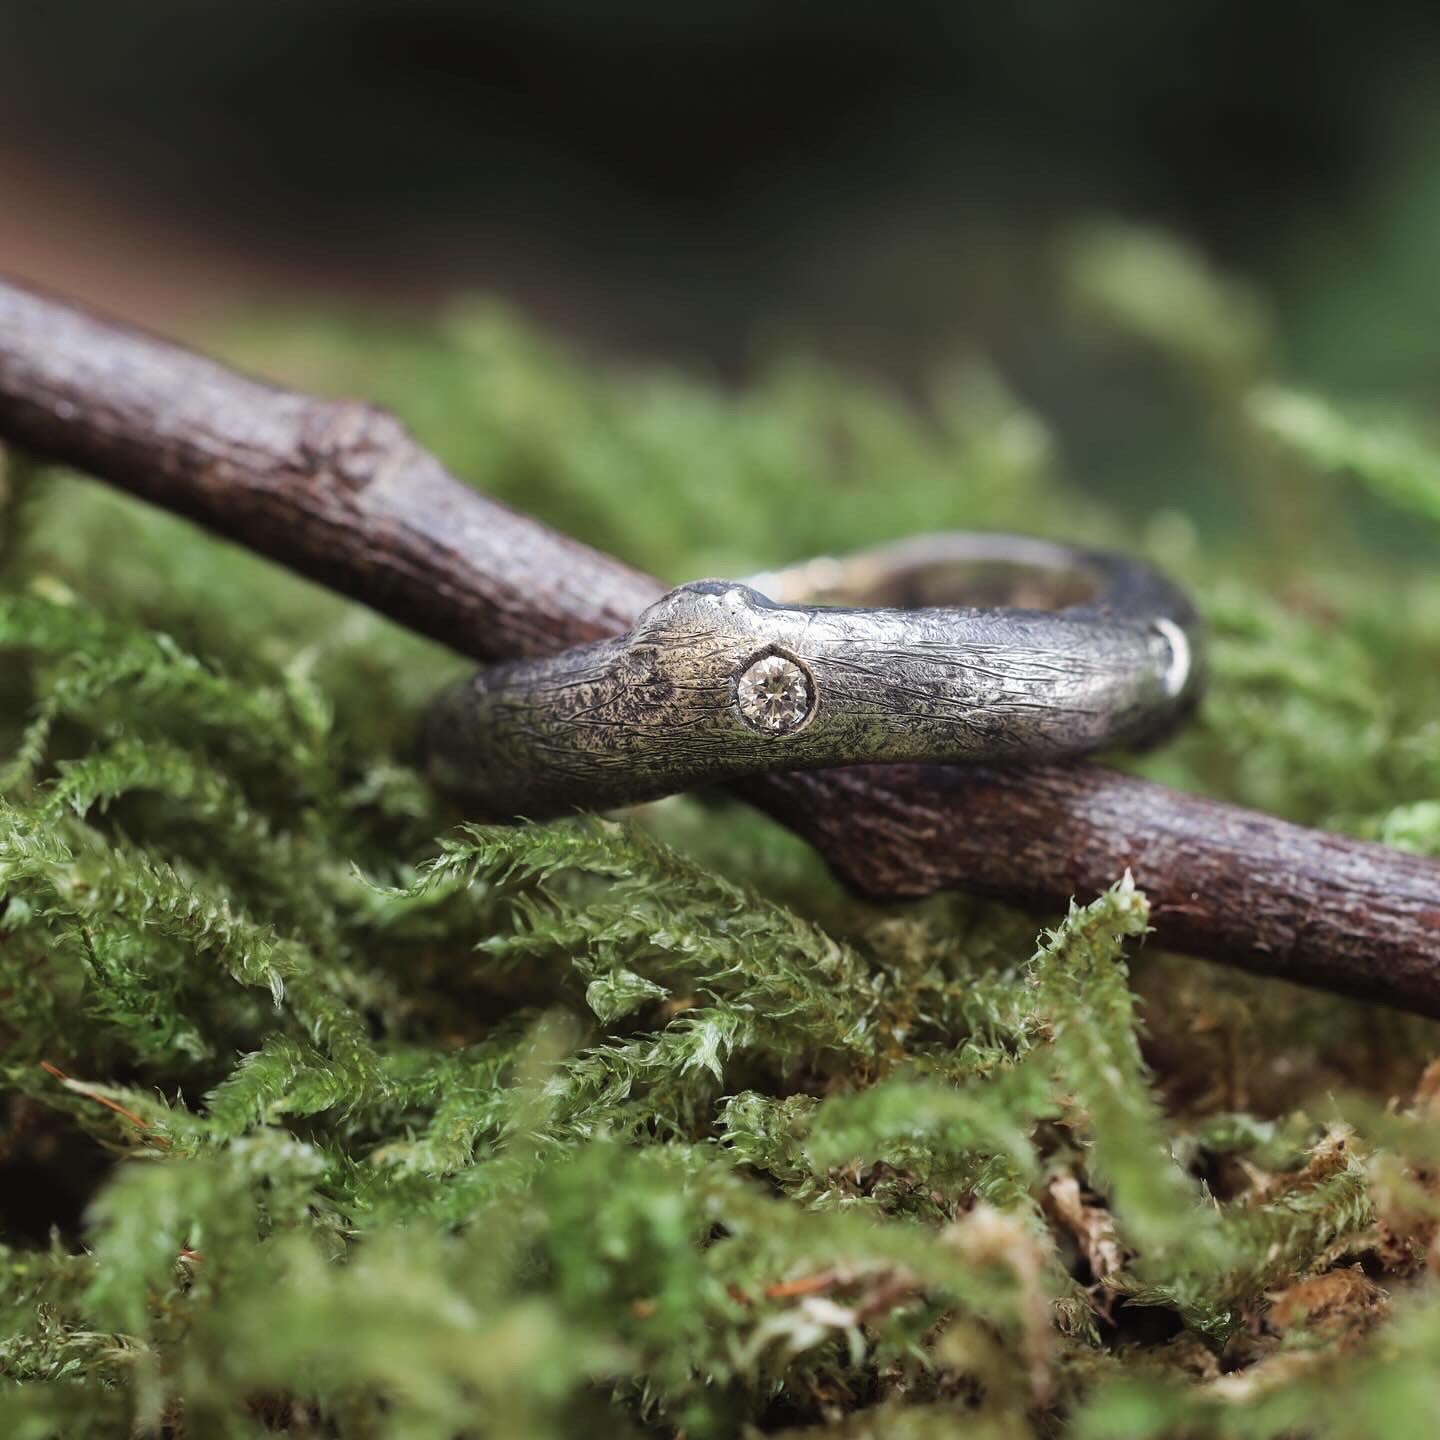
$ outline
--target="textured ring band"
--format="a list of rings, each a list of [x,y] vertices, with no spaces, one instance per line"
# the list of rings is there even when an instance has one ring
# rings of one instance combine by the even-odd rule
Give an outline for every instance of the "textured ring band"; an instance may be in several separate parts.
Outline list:
[[[427,750],[435,779],[493,816],[542,816],[651,799],[699,785],[763,772],[877,762],[1039,759],[1152,741],[1167,733],[1197,695],[1201,677],[1199,624],[1187,599],[1155,570],[1125,557],[1006,535],[957,533],[921,537],[838,560],[822,559],[741,582],[707,580],[679,586],[644,611],[629,634],[550,657],[496,665],[438,696],[426,717]]]

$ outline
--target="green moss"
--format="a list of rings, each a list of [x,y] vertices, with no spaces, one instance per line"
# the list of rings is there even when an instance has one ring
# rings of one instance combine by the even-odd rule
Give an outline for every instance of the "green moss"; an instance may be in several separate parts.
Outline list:
[[[411,734],[425,696],[460,663],[382,621],[121,496],[10,457],[0,527],[0,995],[0,1434],[23,1437],[334,1435],[338,1437],[796,1434],[1360,1435],[1417,1432],[1433,1414],[1437,1301],[1422,1273],[1439,1215],[1429,1100],[1409,1100],[1436,1045],[1435,1026],[1167,956],[1145,945],[1147,904],[1127,879],[1052,925],[958,896],[881,910],[844,897],[803,845],[732,803],[680,798],[632,817],[510,829],[468,826],[412,769]],[[427,333],[291,321],[233,339],[237,356],[313,385],[375,395],[481,487],[665,576],[735,573],[821,550],[945,526],[1035,528],[1145,550],[1192,585],[1215,629],[1213,693],[1183,738],[1133,764],[1166,781],[1423,851],[1440,851],[1440,582],[1323,517],[1334,498],[1307,467],[1349,475],[1420,522],[1434,518],[1438,460],[1413,430],[1370,426],[1270,378],[1263,307],[1166,240],[1108,229],[1079,237],[1066,259],[1087,310],[1176,361],[1257,518],[1256,536],[1199,541],[1182,515],[1116,515],[1066,485],[1044,426],[980,368],[941,376],[921,407],[809,364],[792,363],[732,396],[672,375],[597,374],[492,307],[464,308]],[[1371,1306],[1281,1324],[1273,1297],[1358,1260],[1395,1294],[1393,1320]],[[1323,500],[1302,568],[1272,564],[1273,516],[1300,494]]]

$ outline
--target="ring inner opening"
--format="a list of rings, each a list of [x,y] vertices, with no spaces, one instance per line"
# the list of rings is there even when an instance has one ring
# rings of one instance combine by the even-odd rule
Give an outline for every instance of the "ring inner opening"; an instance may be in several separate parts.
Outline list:
[[[761,588],[779,603],[890,608],[923,608],[947,606],[1058,610],[1095,601],[1104,587],[1101,575],[1075,563],[1051,564],[1029,560],[988,557],[909,558],[902,564],[897,558],[861,555],[848,558],[818,561],[764,578]]]
[[[1095,600],[1100,588],[1099,577],[1073,567],[1051,568],[1003,560],[973,560],[930,563],[855,579],[859,582],[837,590],[835,603],[904,608],[960,606],[1057,610]],[[823,597],[817,597],[817,603],[827,603]]]

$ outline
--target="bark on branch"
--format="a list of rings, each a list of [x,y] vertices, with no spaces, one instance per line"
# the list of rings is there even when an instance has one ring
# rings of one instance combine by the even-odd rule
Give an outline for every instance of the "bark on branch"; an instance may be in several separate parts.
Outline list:
[[[182,348],[0,281],[0,438],[115,484],[260,552],[480,661],[543,653],[620,631],[663,589],[657,582],[466,487],[382,410],[272,387]],[[1440,864],[1387,848],[1301,827],[1096,767],[878,766],[748,781],[737,791],[812,842],[849,886],[875,898],[911,897],[957,887],[1049,910],[1098,893],[1129,868],[1150,898],[1159,941],[1183,952],[1440,1016]]]

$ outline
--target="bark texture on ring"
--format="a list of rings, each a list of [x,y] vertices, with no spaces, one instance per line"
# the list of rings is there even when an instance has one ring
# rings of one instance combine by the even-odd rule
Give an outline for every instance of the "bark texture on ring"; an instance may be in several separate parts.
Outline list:
[[[924,537],[925,566],[903,546],[854,558],[879,594],[900,590],[943,560],[1003,562],[1054,583],[1060,577],[1088,579],[1092,599],[1057,610],[926,605],[911,609],[781,604],[740,581],[702,581],[680,586],[649,607],[625,637],[574,648],[556,657],[495,665],[437,698],[426,721],[430,763],[437,780],[491,816],[539,816],[646,800],[702,784],[759,773],[870,762],[1035,759],[1150,741],[1167,732],[1197,694],[1199,634],[1192,608],[1176,588],[1139,563],[1007,536]],[[741,696],[742,685],[772,658],[766,677],[782,680],[774,697]],[[806,567],[764,578],[781,594]]]

